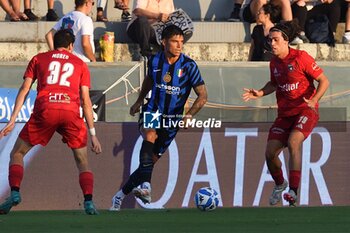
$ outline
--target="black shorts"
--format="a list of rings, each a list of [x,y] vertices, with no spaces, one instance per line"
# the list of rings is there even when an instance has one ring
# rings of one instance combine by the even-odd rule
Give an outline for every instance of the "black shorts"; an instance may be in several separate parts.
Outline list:
[[[171,143],[174,139],[179,129],[180,128],[164,128],[160,127],[162,128],[156,128],[157,138],[154,144],[153,151],[153,153],[159,156],[161,156],[167,149],[169,147]],[[140,132],[142,135],[142,130],[144,127],[143,113],[141,112],[138,123]]]

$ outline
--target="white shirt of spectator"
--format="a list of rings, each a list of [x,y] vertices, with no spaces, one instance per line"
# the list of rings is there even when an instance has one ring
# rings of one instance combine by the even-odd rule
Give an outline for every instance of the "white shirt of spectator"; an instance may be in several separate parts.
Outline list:
[[[169,14],[175,11],[173,0],[136,0],[138,1],[134,1],[134,9],[138,8],[142,9],[147,10],[154,13],[164,13]],[[132,20],[129,22],[128,27],[137,17],[136,15],[132,14]],[[151,19],[149,20],[150,24],[151,24],[157,21],[156,19]]]
[[[90,41],[93,53],[95,53],[94,38],[93,30],[94,32],[94,30],[92,18],[79,11],[71,11],[61,18],[53,27],[54,30],[57,31],[64,28],[65,29],[70,28],[72,29],[75,36],[75,40],[73,53],[80,58],[85,62],[90,62],[90,59],[88,58],[84,55],[84,51],[82,45],[82,35],[89,35],[90,37]],[[71,22],[67,25],[63,25],[68,21]]]

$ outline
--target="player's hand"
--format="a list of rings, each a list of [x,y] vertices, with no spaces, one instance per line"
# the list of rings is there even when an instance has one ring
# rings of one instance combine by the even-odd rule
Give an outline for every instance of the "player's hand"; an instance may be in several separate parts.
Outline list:
[[[0,139],[3,137],[8,135],[13,129],[15,125],[15,123],[13,122],[8,122],[4,128],[0,131]]]
[[[242,96],[242,99],[246,102],[250,100],[251,99],[256,99],[260,97],[261,97],[261,93],[259,92],[262,92],[254,89],[250,89],[244,88],[243,90],[244,92]]]
[[[317,101],[316,101],[312,99],[306,99],[304,96],[303,98],[306,103],[307,103],[308,107],[309,107],[314,110],[316,111],[316,109]]]
[[[91,135],[91,139],[92,145],[91,150],[97,154],[98,154],[102,152],[102,148],[100,143],[97,137],[96,136],[96,135],[92,136]]]
[[[135,116],[135,114],[139,112],[142,102],[136,102],[135,104],[130,107],[130,111],[129,112],[131,116]]]
[[[168,20],[169,16],[169,14],[164,13],[160,13],[158,19],[163,22],[166,22]]]
[[[193,117],[191,116],[193,115],[187,114],[183,117],[184,126],[185,124],[184,129],[185,129],[189,128],[187,127],[188,123],[192,120]]]

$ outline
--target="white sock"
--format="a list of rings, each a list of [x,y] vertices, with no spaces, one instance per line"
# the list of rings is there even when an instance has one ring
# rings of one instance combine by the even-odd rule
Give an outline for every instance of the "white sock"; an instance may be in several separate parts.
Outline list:
[[[125,195],[126,196],[123,192],[122,189],[120,190],[116,193],[116,196],[120,198],[120,199],[124,199]]]

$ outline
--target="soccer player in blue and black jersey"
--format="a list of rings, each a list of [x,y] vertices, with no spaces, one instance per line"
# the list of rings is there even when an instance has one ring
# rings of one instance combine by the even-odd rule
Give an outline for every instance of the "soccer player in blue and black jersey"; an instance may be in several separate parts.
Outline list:
[[[156,162],[166,150],[174,138],[179,129],[179,122],[186,123],[191,121],[193,116],[203,107],[207,100],[207,93],[205,85],[197,65],[193,60],[182,53],[184,41],[184,35],[182,30],[173,24],[165,28],[162,33],[162,44],[163,50],[149,59],[148,66],[148,73],[142,85],[141,91],[137,100],[134,105],[130,108],[130,114],[134,116],[142,105],[142,114],[140,114],[140,131],[144,139],[140,152],[140,165],[130,176],[128,181],[124,185],[113,197],[111,211],[119,211],[123,198],[131,192],[143,202],[146,203],[151,203],[151,178],[153,167]],[[196,92],[197,97],[192,106],[184,113],[185,104],[192,89]],[[147,103],[143,105],[145,98],[150,91],[152,91],[149,99]],[[171,122],[172,127],[164,127],[161,122]],[[157,125],[153,125],[155,118],[160,119],[157,123]],[[144,124],[148,121],[149,124]]]

